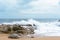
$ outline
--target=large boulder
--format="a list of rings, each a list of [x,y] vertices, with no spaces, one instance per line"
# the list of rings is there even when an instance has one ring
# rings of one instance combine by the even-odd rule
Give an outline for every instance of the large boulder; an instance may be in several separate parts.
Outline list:
[[[12,34],[11,34],[7,37],[10,38],[17,39],[21,37],[19,34],[14,33]]]

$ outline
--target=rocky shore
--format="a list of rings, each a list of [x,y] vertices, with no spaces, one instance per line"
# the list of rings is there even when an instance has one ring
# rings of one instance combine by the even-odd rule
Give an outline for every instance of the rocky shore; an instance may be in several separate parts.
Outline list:
[[[37,25],[33,24],[17,24],[9,25],[11,24],[5,25],[7,24],[1,24],[0,27],[0,33],[4,33],[9,34],[8,38],[12,38],[17,39],[21,37],[25,36],[33,38],[35,37],[29,35],[34,34],[34,30],[37,29],[33,27]],[[30,36],[27,36],[28,35]]]

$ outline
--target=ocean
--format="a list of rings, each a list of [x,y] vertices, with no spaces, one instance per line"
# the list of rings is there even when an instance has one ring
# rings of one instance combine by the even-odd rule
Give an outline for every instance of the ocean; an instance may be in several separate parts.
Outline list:
[[[40,18],[38,19],[34,18],[34,20],[42,22],[49,22],[56,21],[58,19],[52,18]],[[26,21],[30,19],[0,19],[0,23],[9,22],[18,21],[25,20]]]
[[[34,30],[35,34],[35,35],[39,35],[50,36],[60,36],[60,22],[58,20],[60,19],[55,19],[51,18],[53,19],[0,19],[0,24],[29,24],[27,23],[31,24],[35,24],[36,26],[36,30]]]

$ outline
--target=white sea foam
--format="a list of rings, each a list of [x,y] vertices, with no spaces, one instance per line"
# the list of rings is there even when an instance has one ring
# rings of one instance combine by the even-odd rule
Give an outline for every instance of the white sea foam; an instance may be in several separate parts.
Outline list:
[[[40,35],[41,34],[47,36],[60,36],[60,22],[56,21],[52,22],[41,22],[31,19],[27,20],[29,21],[21,20],[23,21],[17,21],[10,23],[2,23],[5,24],[12,24],[10,25],[17,24],[35,24],[37,29],[33,32],[35,32],[35,35]]]

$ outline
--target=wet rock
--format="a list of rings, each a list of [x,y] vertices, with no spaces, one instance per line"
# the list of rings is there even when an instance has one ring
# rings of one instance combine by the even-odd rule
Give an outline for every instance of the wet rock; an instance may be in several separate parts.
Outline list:
[[[2,24],[4,25],[0,25],[1,26],[0,31],[4,33],[15,33],[13,32],[24,34],[34,34],[34,29],[32,25],[30,24],[24,25],[26,26],[21,26],[20,24],[8,25]]]
[[[27,27],[28,34],[34,34],[34,28],[32,26],[28,26],[30,27]]]
[[[31,34],[32,33],[33,35],[34,31],[34,27],[33,29],[32,25],[29,24],[28,26],[28,24],[24,26],[18,25],[14,24],[16,25],[13,25],[13,31],[17,32],[15,33],[27,34]]]
[[[15,31],[15,33],[17,33],[26,34],[26,30],[19,30]]]
[[[20,30],[24,30],[24,28],[20,26],[15,26],[14,24],[13,29],[13,31]]]
[[[34,37],[33,35],[27,35],[27,37],[31,38],[35,38]]]
[[[19,34],[14,33],[12,34],[11,34],[7,37],[10,38],[17,39],[21,37]]]
[[[11,30],[10,25],[3,25],[0,29],[1,32],[5,33],[9,33]]]
[[[30,24],[26,24],[26,26],[33,26]]]
[[[34,23],[33,26],[36,26]]]

